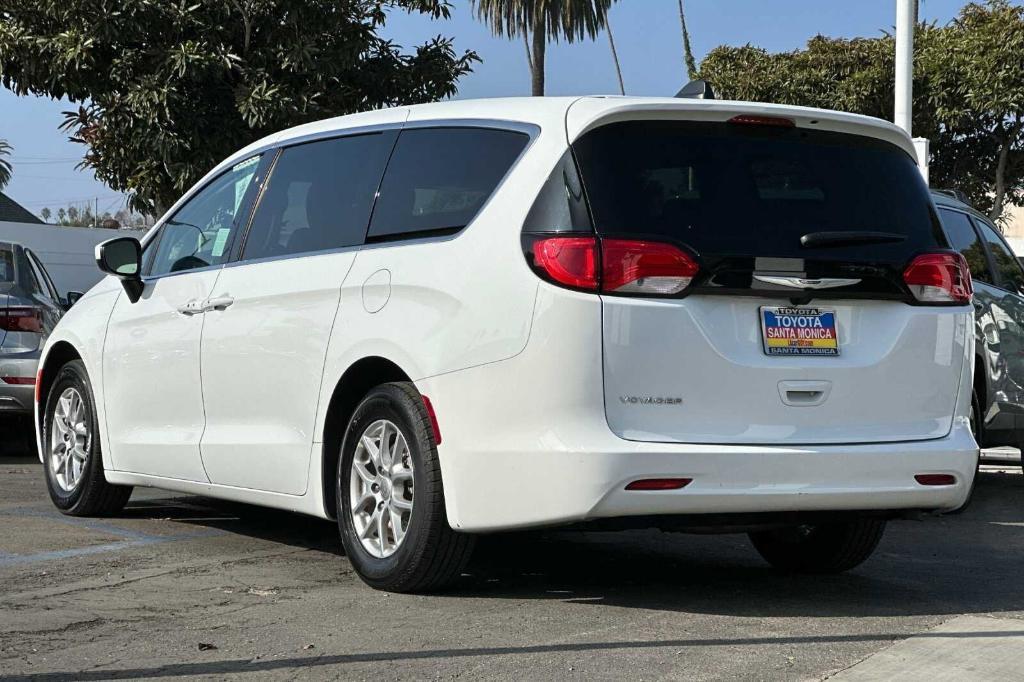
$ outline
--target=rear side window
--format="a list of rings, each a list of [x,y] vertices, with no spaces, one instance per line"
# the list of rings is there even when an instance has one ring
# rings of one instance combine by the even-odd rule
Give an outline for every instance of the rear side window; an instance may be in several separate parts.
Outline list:
[[[15,277],[13,252],[9,250],[0,250],[0,282],[13,282]]]
[[[940,218],[948,236],[952,247],[963,255],[968,263],[972,279],[991,284],[993,281],[985,250],[968,216],[963,213],[940,208],[939,212]]]
[[[394,142],[395,132],[349,136],[307,143],[285,148],[274,165],[269,181],[254,216],[242,258],[254,259],[320,251],[362,244],[378,184]]]
[[[52,301],[57,303],[59,296],[49,278],[48,274],[33,252],[26,251],[26,256],[30,264],[36,280],[40,287],[41,293]]]
[[[1007,290],[1019,293],[1024,293],[1024,272],[1015,256],[996,231],[988,224],[982,221],[977,221],[979,229],[987,243],[995,264],[999,280],[999,286]]]
[[[401,133],[384,177],[368,233],[368,240],[385,240],[411,236],[456,232],[471,222],[526,146],[529,138],[526,134],[512,131],[480,128],[432,128],[406,130]]]
[[[885,261],[903,263],[916,251],[946,246],[925,186],[913,160],[898,147],[872,138],[814,130],[721,123],[670,121],[631,121],[606,125],[584,135],[573,146],[592,210],[595,229],[605,235],[642,236],[681,243],[703,257],[772,257]],[[897,233],[906,237],[900,242],[807,248],[800,244],[804,234],[840,231]]]
[[[32,268],[27,254],[23,251],[21,255],[22,266],[19,268],[23,276],[23,285],[27,290],[30,295],[44,295],[44,287],[34,269]]]

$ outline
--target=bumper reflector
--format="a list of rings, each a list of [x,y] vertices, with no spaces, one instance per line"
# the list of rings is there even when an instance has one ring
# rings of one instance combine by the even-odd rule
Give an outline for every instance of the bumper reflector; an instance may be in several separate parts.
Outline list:
[[[430,400],[427,396],[423,395],[421,397],[425,408],[428,414],[430,421],[436,446],[441,444],[442,440],[439,424],[434,408]]]
[[[633,481],[626,485],[625,489],[633,491],[648,491],[671,490],[681,489],[691,483],[693,479],[687,478],[653,478]]]
[[[7,384],[16,385],[36,385],[36,377],[6,377],[0,377],[0,381]]]
[[[918,484],[929,486],[937,486],[954,485],[956,482],[956,477],[949,474],[919,474],[914,476]]]

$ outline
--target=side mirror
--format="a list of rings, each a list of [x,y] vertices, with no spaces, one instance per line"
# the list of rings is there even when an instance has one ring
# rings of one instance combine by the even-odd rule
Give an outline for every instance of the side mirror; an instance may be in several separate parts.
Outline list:
[[[84,293],[79,291],[69,291],[65,297],[65,307],[68,309],[80,300],[84,295]]]
[[[131,302],[135,303],[141,296],[143,289],[143,283],[141,277],[141,260],[142,250],[140,242],[132,237],[120,237],[103,242],[96,247],[95,256],[98,267],[101,271],[119,278]]]
[[[1024,256],[1018,256],[1017,259],[1021,266],[1024,267]]]

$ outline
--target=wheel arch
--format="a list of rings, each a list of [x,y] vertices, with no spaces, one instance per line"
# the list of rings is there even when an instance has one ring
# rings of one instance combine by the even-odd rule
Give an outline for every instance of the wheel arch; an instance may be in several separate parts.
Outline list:
[[[75,360],[82,360],[82,355],[73,344],[65,340],[61,340],[54,343],[47,352],[41,363],[38,379],[37,394],[40,407],[36,414],[37,429],[40,425],[43,409],[52,386],[59,370],[68,362]]]
[[[335,518],[336,501],[335,474],[346,427],[351,416],[361,400],[371,389],[380,384],[397,381],[408,382],[412,379],[396,362],[380,356],[370,356],[359,359],[347,368],[336,384],[327,407],[324,425],[321,464],[321,480],[324,511],[328,518]]]

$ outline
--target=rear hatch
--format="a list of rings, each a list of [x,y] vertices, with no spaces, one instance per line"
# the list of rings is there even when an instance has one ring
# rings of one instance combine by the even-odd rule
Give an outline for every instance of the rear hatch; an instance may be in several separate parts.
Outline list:
[[[590,130],[572,145],[604,266],[602,292],[606,415],[612,431],[627,439],[668,442],[762,444],[861,443],[938,438],[950,431],[965,352],[969,276],[949,252],[915,261],[922,254],[949,250],[927,191],[911,156],[894,144],[870,136],[796,127],[791,120],[742,116],[728,122],[645,120],[618,121]],[[651,244],[666,244],[694,267],[680,289],[670,276],[672,257],[643,255]],[[655,266],[626,286],[631,269],[640,272],[644,259]],[[618,274],[609,274],[608,258],[617,259]]]

